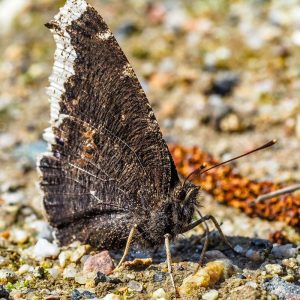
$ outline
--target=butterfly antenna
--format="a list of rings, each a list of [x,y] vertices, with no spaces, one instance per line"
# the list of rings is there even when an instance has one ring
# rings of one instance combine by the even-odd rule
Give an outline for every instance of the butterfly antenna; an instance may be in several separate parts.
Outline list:
[[[267,143],[261,146],[243,154],[235,157],[223,162],[217,164],[210,167],[211,168],[206,169],[206,164],[204,163],[198,168],[189,174],[185,179],[183,183],[182,187],[184,187],[187,181],[192,177],[196,175],[199,176],[203,174],[212,169],[216,168],[220,166],[248,155],[260,150],[267,148],[274,145],[277,141],[275,138]]]

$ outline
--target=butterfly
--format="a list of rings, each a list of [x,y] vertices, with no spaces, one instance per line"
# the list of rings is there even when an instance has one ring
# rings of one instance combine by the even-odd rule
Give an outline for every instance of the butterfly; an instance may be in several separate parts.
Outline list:
[[[43,154],[38,164],[41,176],[40,186],[43,193],[43,203],[48,221],[55,230],[56,236],[63,246],[77,240],[99,248],[111,249],[123,247],[132,228],[136,228],[136,239],[138,243],[149,246],[153,246],[162,243],[166,234],[174,237],[190,228],[200,188],[187,181],[183,184],[179,178],[172,158],[148,100],[132,68],[109,28],[100,15],[84,0],[67,0],[66,4],[47,26],[53,32],[56,45],[54,64],[47,93],[50,99],[51,113],[51,126],[45,130],[44,137],[49,145],[49,152]]]
[[[53,70],[49,78],[50,85],[47,90],[50,102],[51,126],[44,131],[44,138],[49,144],[49,151],[42,154],[38,161],[38,168],[40,175],[40,187],[43,194],[43,204],[46,217],[53,228],[57,239],[62,246],[77,241],[89,244],[95,248],[111,250],[127,246],[117,268],[125,261],[131,242],[145,246],[155,246],[165,242],[168,269],[175,294],[177,294],[171,268],[170,240],[204,222],[205,240],[197,269],[203,260],[204,254],[208,244],[208,228],[205,222],[211,219],[227,246],[235,250],[223,234],[219,225],[214,217],[210,215],[202,216],[199,210],[199,187],[190,182],[191,177],[223,164],[274,144],[275,140],[249,152],[209,168],[202,166],[194,171],[182,181],[179,177],[174,163],[149,102],[132,68],[109,28],[100,15],[84,0],[68,0],[53,20],[46,24],[53,34],[56,45]],[[197,221],[191,221],[196,211],[200,217]]]

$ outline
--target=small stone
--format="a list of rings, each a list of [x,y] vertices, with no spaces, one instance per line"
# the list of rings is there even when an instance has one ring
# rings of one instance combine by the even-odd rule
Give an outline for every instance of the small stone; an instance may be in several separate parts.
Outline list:
[[[100,272],[97,272],[96,276],[94,280],[95,281],[95,285],[97,285],[102,282],[108,282],[112,283],[117,284],[121,282],[121,280],[115,277],[108,276]]]
[[[100,300],[119,300],[121,299],[120,296],[119,296],[115,294],[112,293],[108,294],[104,297]]]
[[[128,287],[128,288],[135,291],[140,292],[143,290],[143,285],[140,283],[136,281],[132,280],[130,282],[129,280]]]
[[[296,267],[297,265],[297,260],[294,258],[290,258],[288,259],[283,259],[282,262],[283,265],[289,268],[293,268],[292,269]]]
[[[234,248],[234,251],[240,254],[244,254],[246,252],[244,248],[242,246],[238,245],[237,244]]]
[[[49,242],[48,240],[44,239],[39,239],[36,244],[33,248],[33,252],[32,255],[35,259],[40,260],[42,260],[46,258],[46,257],[50,257],[54,258],[58,256],[59,252],[60,251],[58,246],[55,244]]]
[[[51,277],[56,278],[59,276],[60,272],[60,270],[56,267],[51,268],[47,269],[47,271],[50,275]]]
[[[17,272],[19,275],[26,274],[24,273],[32,272],[34,271],[34,267],[27,264],[25,264],[21,266]]]
[[[14,283],[17,279],[17,278],[16,274],[12,271],[8,269],[0,269],[0,283],[7,284],[9,282]]]
[[[89,279],[87,276],[80,274],[82,273],[77,273],[75,276],[75,281],[80,284],[83,285],[87,283]]]
[[[255,262],[259,262],[264,260],[264,256],[262,252],[254,250],[255,249],[250,249],[246,252],[245,256],[251,260]]]
[[[204,267],[199,269],[197,273],[189,276],[184,279],[182,284],[179,288],[180,295],[184,298],[186,298],[196,289],[200,287],[207,287],[212,285],[218,282],[222,279],[225,279],[232,275],[235,271],[235,267],[227,260],[218,260],[216,261],[210,262]]]
[[[296,124],[295,128],[296,136],[298,139],[299,141],[300,139],[300,115],[298,115],[296,119]]]
[[[11,230],[10,236],[10,240],[15,243],[20,244],[22,244],[26,242],[29,238],[29,234],[25,230],[14,228],[15,229]]]
[[[10,295],[9,291],[6,290],[3,285],[0,285],[0,298],[9,299],[10,296],[9,293]]]
[[[100,272],[107,275],[112,272],[114,268],[114,264],[112,259],[108,251],[103,251],[95,255],[89,257],[84,264],[83,269],[83,273],[96,272]]]
[[[282,277],[282,279],[288,282],[292,282],[296,279],[295,278],[293,275],[289,274],[287,275]]]
[[[44,300],[60,300],[60,296],[51,295],[46,297],[45,296]]]
[[[282,266],[278,264],[269,264],[265,265],[265,267],[266,271],[270,274],[282,274],[283,270]]]
[[[166,276],[166,273],[162,272],[159,272],[159,271],[155,273],[154,276],[154,281],[156,282],[160,282],[164,280]]]
[[[0,267],[6,265],[7,263],[7,259],[5,257],[1,256],[0,257]]]
[[[263,287],[271,293],[279,297],[279,299],[299,298],[300,292],[300,286],[293,283],[290,283],[285,281],[281,278],[277,276],[271,279],[263,284]]]
[[[255,289],[259,286],[258,285],[256,282],[252,281],[249,281],[244,285],[247,286],[248,286],[254,289]]]
[[[71,262],[75,262],[79,261],[84,254],[86,254],[86,253],[89,248],[89,246],[87,245],[79,245],[81,246],[77,247],[75,251],[71,253],[71,254],[70,258]]]
[[[298,251],[297,248],[294,248],[293,244],[285,244],[287,245],[282,245],[274,246],[271,252],[274,256],[274,257],[279,258],[289,258],[297,254]]]
[[[69,264],[64,270],[63,273],[63,277],[66,279],[73,278],[75,277],[77,273],[76,266],[74,263]]]
[[[217,290],[213,289],[214,290],[211,290],[202,295],[202,299],[205,300],[215,300],[217,299],[219,294]]]
[[[163,288],[158,288],[160,289],[155,290],[152,295],[151,299],[163,300],[167,299],[167,297],[166,299],[167,295]]]
[[[65,267],[67,265],[67,261],[70,259],[71,255],[71,251],[67,250],[68,251],[62,251],[59,255],[58,257],[60,266],[63,267]]]
[[[210,261],[223,259],[227,259],[226,255],[224,255],[221,251],[217,250],[210,250],[205,253],[205,258]]]
[[[29,227],[37,232],[37,236],[39,239],[41,238],[51,241],[53,240],[52,231],[48,223],[42,220],[36,220],[34,221],[30,221],[28,225]]]
[[[81,294],[77,289],[74,289],[71,294],[71,300],[80,300],[82,299]]]

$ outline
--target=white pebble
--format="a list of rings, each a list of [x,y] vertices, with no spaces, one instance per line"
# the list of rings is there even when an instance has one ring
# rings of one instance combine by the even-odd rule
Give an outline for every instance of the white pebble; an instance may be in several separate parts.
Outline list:
[[[5,257],[1,256],[0,257],[0,266],[4,266],[7,262],[7,259]]]
[[[55,244],[50,243],[50,242],[45,239],[39,239],[36,244],[33,248],[33,252],[32,255],[35,259],[40,260],[42,260],[46,258],[47,257],[57,257],[57,256],[59,253],[59,247]]]
[[[81,257],[85,254],[87,250],[87,246],[85,245],[80,245],[73,253],[72,251],[70,258],[71,262],[75,262],[79,261]]]
[[[214,290],[211,290],[202,295],[202,299],[205,300],[215,300],[217,299],[219,294],[218,295],[218,291],[213,289]]]
[[[163,300],[168,299],[165,297],[167,297],[166,293],[163,288],[161,288],[157,289],[157,290],[153,292],[151,299],[159,300]]]
[[[59,255],[58,257],[60,266],[63,267],[65,267],[67,263],[67,262],[70,258],[71,254],[71,251],[67,251],[69,250],[65,251],[62,251]]]
[[[297,31],[294,31],[291,37],[292,42],[296,45],[299,46],[300,46],[300,30],[295,30]]]
[[[249,281],[244,285],[251,287],[255,289],[258,287],[257,283],[253,281]]]
[[[28,227],[34,230],[38,233],[38,238],[43,238],[48,240],[52,240],[52,232],[50,227],[48,223],[42,220],[38,220],[32,221],[33,220],[28,220]]]
[[[87,283],[88,279],[88,277],[80,273],[75,276],[75,281],[80,284],[82,285]]]
[[[60,270],[56,267],[51,268],[47,269],[47,270],[51,277],[52,276],[53,278],[57,278],[60,273]]]
[[[24,243],[28,240],[29,236],[28,232],[25,231],[21,229],[15,228],[12,230],[11,231],[10,240],[15,243],[19,244],[23,244]]]
[[[104,297],[100,299],[104,300],[120,300],[121,299],[118,295],[110,293],[111,294],[108,294]]]
[[[76,266],[76,265],[72,263],[66,267],[63,272],[63,276],[65,279],[69,278],[73,278],[75,277],[77,273]]]
[[[30,272],[33,272],[34,271],[34,267],[27,264],[22,265],[18,270],[17,273],[20,275]]]

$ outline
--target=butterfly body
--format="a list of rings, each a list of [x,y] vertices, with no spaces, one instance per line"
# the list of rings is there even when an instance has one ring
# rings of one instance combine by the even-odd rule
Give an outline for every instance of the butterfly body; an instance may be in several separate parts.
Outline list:
[[[38,163],[41,176],[40,186],[43,193],[43,202],[47,218],[55,230],[57,239],[64,245],[78,240],[99,248],[111,249],[123,247],[133,225],[137,225],[136,241],[140,244],[153,246],[162,242],[165,234],[176,235],[183,232],[185,227],[191,222],[198,194],[198,188],[189,182],[182,186],[173,161],[162,135],[151,107],[132,68],[107,25],[94,9],[83,0],[67,0],[65,5],[50,23],[45,25],[53,32],[56,45],[55,59],[48,90],[51,107],[51,126],[45,131],[44,138],[49,142],[49,152],[43,154]]]

